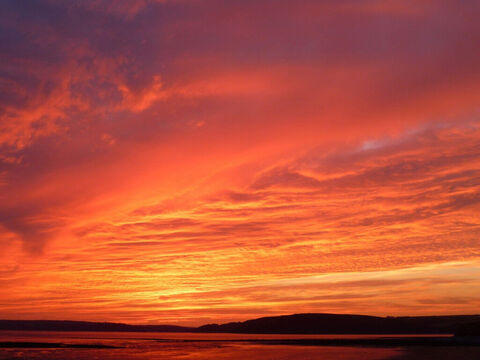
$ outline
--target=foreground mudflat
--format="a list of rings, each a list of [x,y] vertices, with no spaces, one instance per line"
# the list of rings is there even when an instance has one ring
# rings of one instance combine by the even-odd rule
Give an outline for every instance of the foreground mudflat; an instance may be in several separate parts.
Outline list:
[[[247,359],[252,360],[269,359],[282,360],[305,359],[334,360],[407,360],[433,359],[437,360],[470,359],[480,358],[480,346],[473,346],[462,339],[446,336],[415,336],[309,335],[228,334],[160,333],[74,332],[28,332],[10,331],[0,333],[0,359],[66,360],[73,359],[87,359],[118,360],[135,359],[142,360],[169,359],[198,360],[207,359],[242,360]]]

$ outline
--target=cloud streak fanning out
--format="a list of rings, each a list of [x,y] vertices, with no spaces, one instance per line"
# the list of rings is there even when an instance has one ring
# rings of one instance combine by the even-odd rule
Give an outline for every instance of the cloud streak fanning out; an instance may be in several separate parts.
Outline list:
[[[0,9],[0,318],[44,318],[192,324],[297,312],[332,312],[378,314],[478,313],[480,280],[480,50],[479,5],[474,1],[327,1],[191,1],[187,0],[66,2],[46,0],[24,2],[5,0]]]

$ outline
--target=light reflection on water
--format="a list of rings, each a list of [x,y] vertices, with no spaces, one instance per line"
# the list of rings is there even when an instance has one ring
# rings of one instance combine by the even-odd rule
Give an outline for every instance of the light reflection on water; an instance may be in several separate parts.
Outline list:
[[[67,348],[45,349],[0,349],[0,359],[41,359],[45,360],[92,359],[115,360],[132,359],[194,359],[198,360],[207,359],[249,360],[270,359],[280,360],[305,359],[336,360],[380,360],[398,358],[406,359],[404,350],[399,348],[308,346],[267,345],[263,344],[233,341],[253,339],[294,339],[317,338],[364,338],[379,337],[374,335],[267,335],[237,334],[204,334],[182,333],[136,333],[114,332],[33,332],[0,331],[0,341],[7,342],[34,342],[74,344],[99,344],[120,347],[115,349],[71,349]],[[199,340],[195,341],[184,342],[180,340]]]

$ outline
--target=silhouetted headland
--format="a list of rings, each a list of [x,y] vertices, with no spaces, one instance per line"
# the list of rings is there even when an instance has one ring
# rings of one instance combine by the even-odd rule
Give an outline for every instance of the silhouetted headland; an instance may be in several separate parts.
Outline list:
[[[64,348],[87,349],[115,349],[119,347],[102,344],[72,344],[60,343],[38,342],[0,342],[0,348],[19,348],[28,349],[32,348],[37,349],[51,349]]]
[[[211,324],[198,327],[197,332],[222,333],[258,333],[281,334],[454,334],[458,328],[476,321],[480,321],[480,315],[438,316],[403,317],[382,317],[358,315],[326,314],[296,314],[283,316],[267,317],[241,322],[234,322],[220,325],[216,324]]]
[[[172,325],[131,325],[120,323],[98,322],[74,321],[40,320],[0,320],[0,330],[40,331],[82,331],[105,332],[194,332],[196,328],[185,327]]]
[[[232,322],[224,324],[210,324],[197,327],[188,327],[169,325],[131,325],[119,323],[71,321],[29,320],[0,320],[0,330],[49,331],[98,331],[121,332],[182,332],[215,333],[273,334],[411,334],[455,334],[460,336],[479,335],[480,323],[480,315],[426,316],[400,317],[381,317],[360,315],[322,314],[309,313],[259,318],[242,322]]]
[[[456,336],[473,336],[480,337],[480,321],[475,321],[477,322],[470,322],[459,325],[456,330],[455,333]]]

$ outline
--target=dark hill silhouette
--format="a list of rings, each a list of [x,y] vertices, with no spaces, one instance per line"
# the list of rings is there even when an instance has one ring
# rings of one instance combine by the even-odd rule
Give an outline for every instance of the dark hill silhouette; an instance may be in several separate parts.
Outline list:
[[[97,322],[71,321],[41,320],[0,320],[0,330],[13,330],[36,331],[100,331],[123,332],[190,332],[195,331],[196,328],[185,327],[170,325],[131,325],[119,323]]]
[[[475,322],[467,323],[458,326],[455,333],[456,336],[479,336],[480,338],[480,321]]]
[[[480,315],[442,316],[412,317],[381,317],[357,315],[323,314],[295,314],[285,316],[267,317],[241,322],[234,322],[221,325],[211,324],[199,327],[196,331],[205,332],[255,333],[313,334],[436,334],[453,334],[459,326],[480,319]]]
[[[478,332],[480,321],[480,315],[436,316],[408,317],[382,317],[359,315],[327,314],[317,314],[299,314],[261,318],[239,322],[234,322],[223,324],[208,324],[196,328],[167,325],[130,325],[118,323],[71,321],[25,320],[0,320],[0,330],[83,331],[149,332],[188,332],[211,333],[248,333],[295,334],[449,334],[469,332],[473,335],[474,331]]]

